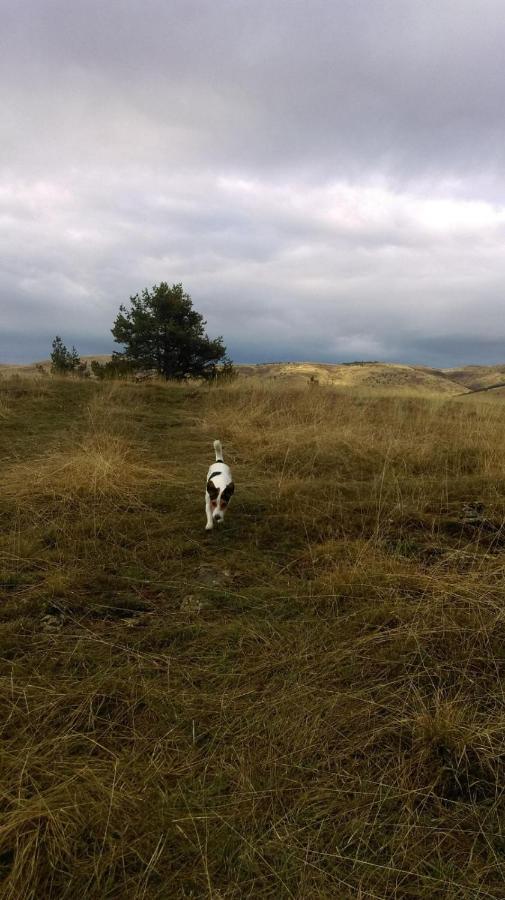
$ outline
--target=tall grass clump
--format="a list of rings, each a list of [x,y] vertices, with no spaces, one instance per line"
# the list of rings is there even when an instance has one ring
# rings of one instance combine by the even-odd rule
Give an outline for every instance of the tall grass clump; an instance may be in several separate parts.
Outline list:
[[[142,451],[118,435],[103,433],[95,433],[64,449],[58,449],[26,462],[18,462],[5,470],[0,479],[0,484],[6,498],[21,500],[57,499],[67,501],[83,498],[96,500],[108,498],[113,499],[132,500],[139,492],[143,485],[154,481],[160,476],[152,465],[145,464]]]

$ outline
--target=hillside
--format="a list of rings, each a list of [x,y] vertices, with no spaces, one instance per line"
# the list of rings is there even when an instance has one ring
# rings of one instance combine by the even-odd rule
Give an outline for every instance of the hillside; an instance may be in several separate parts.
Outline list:
[[[504,882],[505,680],[504,550],[505,490],[503,405],[490,394],[443,399],[392,391],[312,390],[305,383],[244,379],[222,388],[3,377],[0,381],[0,520],[0,663],[2,828],[0,834],[0,893],[7,898],[123,898],[158,900],[167,898],[392,900],[502,898]],[[206,534],[203,495],[213,438],[221,437],[237,490],[222,528]]]
[[[454,395],[464,393],[467,387],[463,384],[453,381],[440,370],[398,364],[374,363],[338,364],[294,363],[279,363],[250,366],[239,366],[240,373],[245,377],[254,377],[262,379],[272,379],[293,384],[306,384],[308,380],[313,379],[319,383],[346,388],[386,389],[391,388],[396,390],[401,389],[423,394],[433,394]]]
[[[353,388],[412,393],[428,396],[439,394],[447,397],[462,394],[468,391],[495,388],[505,382],[505,365],[487,366],[469,366],[457,368],[436,369],[427,366],[372,362],[340,364],[329,364],[305,362],[286,362],[258,364],[238,364],[237,368],[241,377],[303,386],[309,381],[341,388]],[[14,374],[33,376],[37,374],[37,365],[49,372],[50,360],[46,359],[29,365],[12,365],[0,364],[0,378]],[[102,363],[110,359],[109,355],[91,355],[80,357],[89,363],[95,359]]]
[[[50,372],[51,363],[51,359],[47,358],[28,364],[10,364],[0,363],[0,377],[7,377],[12,375],[33,376],[38,374],[41,366],[46,372]],[[81,361],[89,363],[94,360],[104,363],[111,359],[110,355],[91,354],[81,356]]]
[[[471,390],[480,390],[488,388],[492,388],[505,384],[505,365],[487,366],[480,366],[474,365],[460,368],[450,368],[442,370],[445,375],[453,381]]]

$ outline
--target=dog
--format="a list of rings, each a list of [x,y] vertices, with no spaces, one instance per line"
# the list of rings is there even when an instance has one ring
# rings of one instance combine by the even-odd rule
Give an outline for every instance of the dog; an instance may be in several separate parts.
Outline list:
[[[212,530],[215,524],[222,523],[227,508],[235,489],[230,468],[224,463],[222,447],[220,440],[215,440],[213,444],[217,461],[212,464],[208,470],[206,492],[205,496],[207,521],[205,530]]]

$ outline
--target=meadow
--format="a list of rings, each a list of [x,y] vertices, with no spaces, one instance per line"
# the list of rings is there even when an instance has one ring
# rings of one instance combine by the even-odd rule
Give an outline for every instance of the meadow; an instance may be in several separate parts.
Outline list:
[[[0,730],[0,894],[5,900],[80,899],[107,900],[289,898],[353,900],[427,897],[448,900],[505,898],[505,410],[503,396],[416,395],[415,391],[365,390],[242,379],[228,386],[111,383],[13,375],[0,378]],[[223,528],[205,533],[204,480],[217,436],[233,470],[236,492]]]

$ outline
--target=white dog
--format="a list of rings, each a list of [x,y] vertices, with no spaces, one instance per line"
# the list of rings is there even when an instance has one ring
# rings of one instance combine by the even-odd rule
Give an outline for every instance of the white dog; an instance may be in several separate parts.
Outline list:
[[[226,509],[234,492],[234,485],[230,468],[224,463],[223,458],[222,447],[220,441],[214,440],[214,446],[216,457],[216,462],[211,465],[207,475],[207,482],[205,499],[206,501],[206,511],[207,519],[206,530],[210,530],[214,527],[214,523],[222,523]]]

